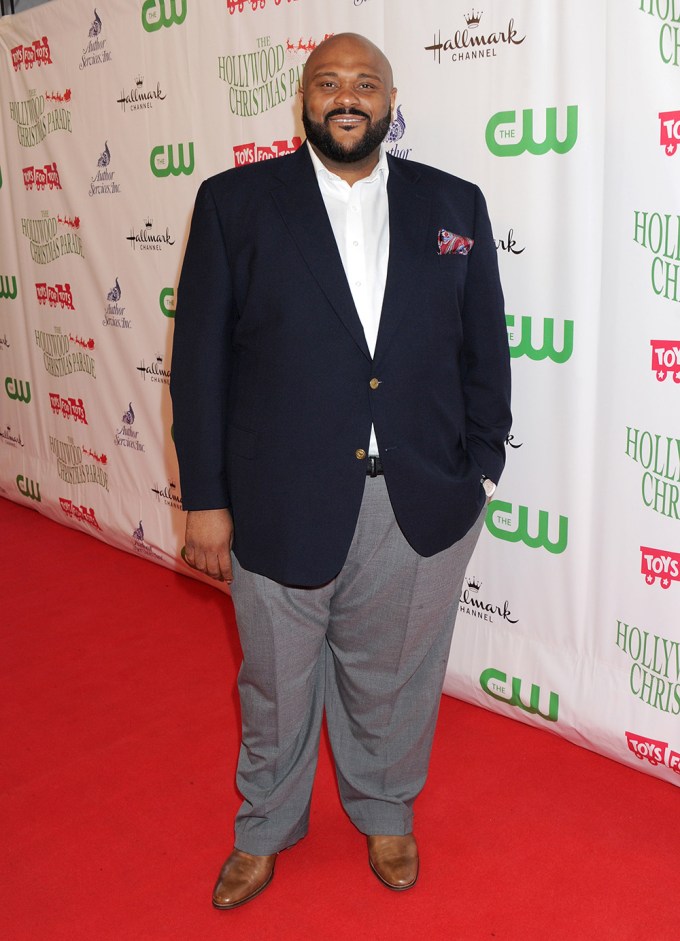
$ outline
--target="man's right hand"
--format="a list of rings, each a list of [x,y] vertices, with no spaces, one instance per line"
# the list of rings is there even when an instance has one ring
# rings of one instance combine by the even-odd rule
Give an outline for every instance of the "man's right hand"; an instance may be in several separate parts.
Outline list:
[[[213,578],[231,583],[233,579],[231,556],[231,548],[233,540],[233,519],[228,509],[214,509],[212,510],[189,511],[187,515],[184,558],[187,564]]]

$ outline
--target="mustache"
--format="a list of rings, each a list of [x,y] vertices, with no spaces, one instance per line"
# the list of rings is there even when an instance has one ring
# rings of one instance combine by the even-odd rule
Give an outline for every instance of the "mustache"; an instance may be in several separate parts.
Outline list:
[[[366,119],[370,121],[369,115],[356,108],[339,108],[329,112],[324,118],[324,122],[326,122],[333,117],[337,116],[350,115],[358,116]]]

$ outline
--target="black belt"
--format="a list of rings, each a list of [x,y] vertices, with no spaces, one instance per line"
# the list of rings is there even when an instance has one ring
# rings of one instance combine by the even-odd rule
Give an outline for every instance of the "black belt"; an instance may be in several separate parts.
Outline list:
[[[380,458],[375,456],[367,456],[367,476],[374,478],[384,474],[383,466]]]

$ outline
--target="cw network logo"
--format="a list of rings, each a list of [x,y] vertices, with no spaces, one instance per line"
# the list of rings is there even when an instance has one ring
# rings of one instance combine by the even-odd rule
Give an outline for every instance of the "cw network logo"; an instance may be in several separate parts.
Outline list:
[[[542,320],[543,333],[541,346],[533,346],[533,324],[531,316],[522,316],[518,342],[511,343],[510,354],[513,359],[525,356],[534,361],[549,359],[558,364],[563,364],[569,360],[573,352],[574,322],[569,320],[563,322],[563,344],[560,350],[556,349],[554,340],[555,322],[552,318],[546,318]],[[515,315],[506,315],[506,325],[508,329],[508,336],[511,341],[515,341]]]
[[[557,107],[545,108],[545,136],[543,141],[536,141],[534,134],[534,109],[526,109],[522,110],[521,135],[518,139],[518,123],[515,110],[499,112],[492,116],[487,124],[485,137],[488,149],[497,157],[516,157],[526,152],[539,156],[552,151],[559,154],[565,154],[574,147],[578,134],[578,105],[569,105],[566,109],[566,136],[562,139],[558,139],[557,124]]]
[[[493,499],[488,506],[486,516],[486,526],[491,535],[504,541],[524,543],[528,547],[534,549],[543,548],[553,554],[561,554],[566,550],[568,543],[568,518],[561,515],[558,518],[558,530],[556,542],[550,540],[550,517],[548,511],[539,510],[536,534],[532,535],[529,531],[529,508],[521,505],[516,510],[511,503]]]
[[[186,17],[188,0],[144,0],[141,11],[141,17],[143,28],[148,32],[154,32],[163,27],[169,27],[182,24]]]
[[[170,318],[175,318],[175,305],[176,301],[175,296],[175,291],[173,287],[166,287],[161,289],[159,297],[159,303],[160,309],[164,316]]]
[[[0,299],[14,300],[17,296],[17,287],[16,276],[0,275]]]
[[[150,153],[150,166],[153,174],[157,177],[177,176],[181,174],[190,175],[194,172],[194,143],[189,141],[188,146],[189,163],[185,162],[184,143],[155,146]],[[174,145],[177,149],[177,163],[173,150]]]
[[[548,708],[547,712],[542,712],[540,707],[541,691],[540,687],[532,683],[531,686],[528,705],[522,698],[522,679],[513,677],[509,684],[507,674],[494,668],[487,668],[480,674],[480,686],[485,693],[496,700],[518,708],[532,715],[537,715],[548,721],[554,722],[558,721],[559,703],[559,695],[553,691],[549,692]]]
[[[19,380],[9,376],[5,380],[5,390],[8,396],[12,400],[17,400],[29,404],[31,400],[31,389],[29,381]]]
[[[22,495],[37,502],[41,502],[40,488],[39,484],[34,481],[19,474],[16,478],[16,482],[17,488]]]

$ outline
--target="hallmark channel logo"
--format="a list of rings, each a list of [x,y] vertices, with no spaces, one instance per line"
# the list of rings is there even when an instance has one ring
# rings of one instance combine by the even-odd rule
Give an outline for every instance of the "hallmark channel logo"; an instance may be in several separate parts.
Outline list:
[[[563,321],[562,330],[563,335],[561,349],[556,349],[555,336],[555,320],[551,318],[545,318],[541,320],[527,316],[521,316],[519,332],[515,326],[515,315],[508,314],[505,318],[510,346],[510,354],[513,359],[525,356],[533,361],[540,361],[548,359],[558,364],[564,364],[569,360],[573,352],[574,322],[569,320]],[[534,344],[534,337],[537,333],[538,344]]]
[[[151,488],[151,492],[155,494],[157,502],[161,503],[173,509],[182,511],[182,499],[177,487],[176,483],[170,480],[166,486],[161,486],[160,484],[156,484]]]
[[[37,301],[40,306],[45,306],[47,303],[52,308],[75,310],[72,291],[69,283],[50,285],[45,282],[35,282]]]
[[[16,73],[22,69],[29,70],[36,66],[40,67],[53,64],[49,44],[48,38],[44,35],[41,39],[35,40],[29,45],[19,45],[10,49],[13,68]]]
[[[527,703],[525,691],[523,695],[523,680],[514,676],[510,681],[506,673],[494,668],[487,668],[481,673],[479,682],[483,692],[498,701],[519,709],[531,715],[537,715],[549,722],[557,722],[559,709],[559,695],[553,691],[549,691],[547,710],[543,696],[543,711],[541,711],[541,702],[542,692],[540,687],[532,682]]]
[[[20,432],[14,433],[10,425],[6,425],[5,428],[0,430],[0,439],[3,443],[15,448],[19,447],[23,448],[25,445]]]
[[[254,142],[233,146],[234,167],[255,163],[293,153],[301,146],[302,141],[300,137],[296,136],[290,140],[274,140],[271,147],[263,146],[257,146]]]
[[[49,188],[50,191],[57,189],[61,190],[62,187],[56,161],[51,164],[47,164],[42,167],[29,166],[22,169],[22,173],[24,186],[27,191],[31,191],[35,188],[39,193]]]
[[[675,66],[680,65],[680,12],[675,0],[640,0],[639,11],[656,18],[663,22],[660,28],[658,44],[660,57],[663,63]]]
[[[130,112],[153,109],[155,102],[165,101],[166,95],[161,88],[160,82],[156,83],[155,87],[145,90],[144,85],[144,76],[138,75],[135,79],[134,86],[128,91],[122,90],[119,97],[116,99],[122,110],[125,114],[129,107]]]
[[[27,99],[8,102],[10,118],[14,121],[17,127],[17,134],[20,145],[24,147],[32,147],[38,145],[50,134],[61,130],[72,134],[71,111],[65,105],[71,101],[71,92],[68,88],[64,93],[47,93],[43,95],[37,95],[35,90],[31,90]],[[58,106],[46,111],[48,104],[56,103]]]
[[[42,330],[34,330],[35,343],[43,353],[43,364],[47,372],[54,377],[60,377],[69,376],[77,372],[85,373],[96,380],[96,363],[90,352],[94,350],[95,342],[91,338],[87,340],[62,333],[60,328],[55,328],[56,333],[48,333]]]
[[[73,218],[51,215],[48,210],[43,210],[39,218],[21,218],[21,227],[22,233],[29,241],[32,260],[38,264],[48,264],[68,254],[74,254],[84,258],[84,246],[82,238],[75,230],[80,229],[80,220],[78,216]],[[60,231],[59,226],[66,228],[66,232]]]
[[[0,299],[12,300],[16,299],[18,291],[16,276],[14,275],[0,275]]]
[[[658,578],[662,589],[669,589],[673,581],[680,581],[680,553],[640,545],[641,557],[641,572],[645,577],[646,584],[652,586]]]
[[[670,375],[676,384],[680,384],[680,340],[653,340],[650,343],[652,350],[651,370],[655,373],[658,382],[663,382]]]
[[[188,0],[144,0],[141,10],[141,19],[143,27],[147,32],[155,32],[162,28],[169,28],[175,25],[182,25],[186,17]]]
[[[569,105],[566,109],[566,129],[562,138],[558,137],[558,108],[550,107],[545,109],[545,135],[543,140],[537,140],[534,128],[534,109],[526,109],[522,111],[521,126],[515,110],[497,112],[488,121],[485,134],[486,146],[493,155],[500,157],[516,157],[526,152],[538,156],[544,155],[551,151],[560,154],[567,154],[574,146],[578,136],[578,105]]]
[[[6,376],[4,383],[5,391],[9,399],[13,401],[18,401],[28,405],[31,400],[31,390],[30,381],[16,378],[11,376]]]
[[[106,63],[112,61],[112,55],[110,51],[106,49],[107,39],[102,36],[103,23],[96,9],[94,9],[94,18],[90,26],[88,33],[88,41],[82,51],[79,67],[81,71],[92,66]]]
[[[503,239],[496,239],[495,244],[498,252],[502,252],[513,255],[521,255],[525,250],[526,246],[517,249],[517,242],[514,236],[514,229],[510,227],[507,237]]]
[[[173,246],[175,242],[166,226],[165,232],[154,232],[153,225],[153,219],[148,217],[144,222],[142,227],[137,230],[131,229],[130,235],[125,237],[133,250],[139,249],[141,251],[161,251],[167,246]]]
[[[474,617],[493,623],[496,616],[510,624],[517,624],[519,619],[512,617],[509,603],[506,599],[502,605],[485,600],[480,594],[481,584],[474,576],[467,579],[459,601],[459,611],[469,616]]]
[[[75,444],[70,435],[65,441],[50,434],[49,439],[50,450],[56,459],[57,473],[61,480],[71,485],[95,483],[107,491],[109,490],[108,474],[105,468],[108,462],[107,456]],[[90,460],[84,461],[85,456]]]
[[[680,753],[670,749],[669,743],[626,731],[625,734],[629,750],[641,761],[646,761],[653,766],[664,765],[677,774],[680,774]]]
[[[92,528],[102,531],[102,529],[98,522],[93,508],[82,505],[78,505],[71,500],[66,498],[59,498],[59,503],[61,509],[67,517],[76,521],[85,523]]]
[[[513,543],[520,542],[532,549],[544,549],[553,554],[561,554],[566,550],[568,543],[568,518],[559,514],[556,526],[553,517],[552,524],[549,511],[539,510],[533,526],[530,526],[530,509],[520,504],[516,509],[511,503],[498,500],[491,500],[487,508],[486,517],[486,526],[491,535],[499,539]]]
[[[76,399],[72,397],[64,397],[57,393],[49,393],[50,407],[53,414],[59,415],[68,420],[72,420],[86,425],[88,424],[85,407],[82,398]]]
[[[122,289],[116,276],[114,285],[108,292],[106,296],[106,305],[104,309],[104,318],[101,325],[125,329],[130,329],[132,326],[132,321],[125,316],[125,306],[121,306],[119,302],[122,296]]]
[[[40,492],[40,484],[30,479],[19,473],[15,480],[18,491],[27,498],[36,502],[42,502]]]
[[[625,454],[644,469],[641,480],[641,490],[642,500],[645,506],[666,517],[679,520],[680,516],[678,505],[680,498],[680,439],[664,436],[635,428],[627,427]]]
[[[112,195],[120,194],[121,190],[120,184],[115,181],[115,171],[110,168],[111,160],[111,153],[108,144],[106,140],[103,150],[98,157],[97,162],[97,171],[90,180],[89,196]]]
[[[449,58],[451,62],[461,62],[485,58],[496,57],[498,48],[518,46],[524,42],[526,35],[519,37],[514,18],[510,18],[507,27],[501,30],[491,29],[482,23],[483,12],[472,9],[463,15],[465,26],[454,31],[450,36],[442,38],[442,32],[440,28],[434,33],[432,44],[424,47],[425,51],[432,52],[434,62],[441,64],[443,53],[445,60]]]
[[[633,695],[648,705],[660,711],[676,715],[680,714],[680,641],[672,640],[617,620],[616,645],[631,659],[630,688]]]
[[[194,142],[190,141],[186,146],[186,160],[185,156],[185,147],[184,143],[155,146],[150,153],[150,167],[154,176],[161,178],[169,176],[190,175],[194,172],[195,165],[194,156]]]
[[[136,368],[145,382],[148,377],[151,381],[166,384],[170,384],[171,371],[163,367],[164,357],[158,352],[148,365],[143,358]]]
[[[133,428],[136,418],[132,404],[130,402],[127,411],[123,413],[121,421],[121,428],[114,433],[114,442],[116,446],[125,447],[136,451],[145,452],[145,446],[139,436],[139,432]]]
[[[294,99],[301,81],[303,63],[296,62],[286,68],[286,52],[283,43],[273,44],[269,35],[256,39],[256,50],[246,53],[218,56],[218,78],[229,86],[229,108],[231,113],[243,117],[253,117]]]
[[[651,252],[654,257],[651,264],[651,281],[654,294],[676,302],[680,301],[678,290],[678,280],[680,269],[680,215],[676,215],[634,210],[634,241]]]

